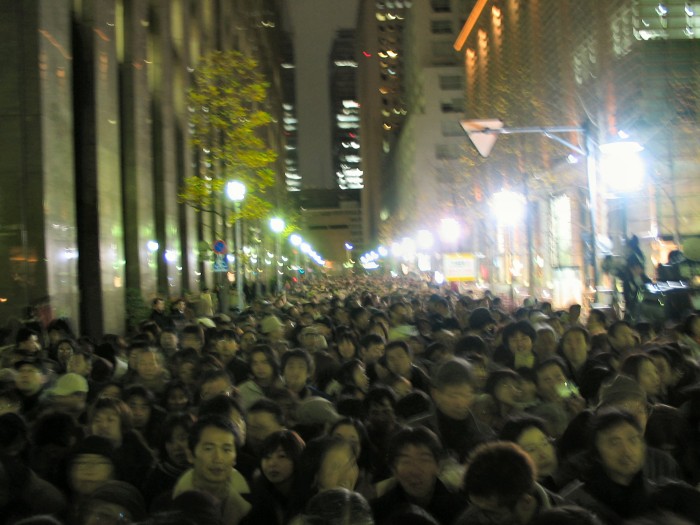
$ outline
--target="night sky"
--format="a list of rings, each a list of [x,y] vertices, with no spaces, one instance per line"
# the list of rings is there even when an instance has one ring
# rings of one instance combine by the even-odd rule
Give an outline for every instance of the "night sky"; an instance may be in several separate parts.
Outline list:
[[[335,188],[335,177],[332,172],[330,150],[330,132],[331,122],[329,113],[328,72],[328,56],[336,30],[355,27],[357,18],[358,0],[286,0],[284,5],[288,10],[289,27],[295,47],[297,107],[299,142],[299,159],[303,188]]]

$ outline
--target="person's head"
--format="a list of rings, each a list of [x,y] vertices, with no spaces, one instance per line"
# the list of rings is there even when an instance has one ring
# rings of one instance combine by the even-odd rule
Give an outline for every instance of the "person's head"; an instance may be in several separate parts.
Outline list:
[[[668,389],[676,386],[683,375],[683,363],[684,359],[682,355],[678,356],[678,352],[675,349],[666,347],[660,348],[652,348],[647,353],[656,366],[663,388]],[[678,358],[682,365],[678,367],[675,357]]]
[[[372,511],[368,503],[363,496],[356,492],[343,488],[332,488],[317,494],[310,499],[297,525],[349,525],[374,525]]]
[[[369,379],[366,373],[366,368],[364,363],[358,359],[353,359],[344,363],[343,363],[336,374],[336,380],[343,386],[351,385],[357,387],[362,392],[367,392],[369,385]]]
[[[290,430],[280,430],[269,435],[261,444],[259,453],[261,473],[267,481],[274,485],[279,485],[290,481],[298,471],[302,453],[306,444],[297,433]]]
[[[160,297],[157,297],[152,300],[152,309],[157,312],[162,314],[165,310],[165,303],[164,299]]]
[[[636,418],[628,412],[612,409],[605,409],[598,412],[591,422],[590,430],[591,442],[591,454],[599,463],[603,470],[611,480],[620,485],[629,485],[637,474],[641,471],[644,465],[646,449],[642,428]]]
[[[385,351],[385,338],[379,335],[373,334],[367,334],[360,341],[360,355],[365,364],[369,365],[370,364],[375,363],[381,359]]]
[[[204,345],[204,332],[202,326],[198,324],[191,324],[184,327],[181,333],[181,347],[184,349],[191,348],[200,353]]]
[[[639,345],[638,334],[635,333],[631,325],[626,321],[619,320],[611,324],[607,330],[608,340],[612,348],[619,354],[627,354]]]
[[[206,416],[198,420],[191,429],[188,438],[188,460],[192,464],[195,477],[210,485],[226,484],[230,478],[237,458],[237,435],[234,427],[230,420],[220,416]]]
[[[213,369],[215,370],[210,370],[203,374],[200,384],[199,395],[201,401],[205,401],[221,394],[232,396],[234,389],[230,376],[227,371],[220,369]]]
[[[192,399],[191,393],[188,386],[185,383],[178,379],[174,379],[167,384],[162,396],[162,405],[168,412],[183,412],[187,410],[191,403]]]
[[[561,385],[566,385],[568,381],[566,365],[561,358],[554,356],[539,363],[535,368],[537,383],[538,394],[546,401],[554,402],[560,400],[562,396]]]
[[[20,393],[26,396],[32,396],[38,394],[44,387],[47,381],[47,375],[44,361],[41,358],[24,358],[19,360],[14,363],[15,375],[15,387]]]
[[[304,388],[313,374],[313,361],[310,355],[306,350],[300,349],[294,349],[282,354],[281,363],[282,376],[286,386],[294,392],[299,392]]]
[[[250,351],[249,358],[251,374],[254,381],[265,384],[270,383],[279,375],[280,366],[279,361],[277,356],[270,346],[266,345],[257,345]]]
[[[177,333],[171,329],[167,329],[162,331],[159,337],[159,345],[162,350],[166,355],[170,356],[174,354],[178,349],[179,345],[179,339]]]
[[[472,311],[468,320],[470,329],[480,333],[490,335],[494,332],[496,325],[496,321],[489,310],[484,307],[479,307]]]
[[[401,430],[392,437],[388,450],[388,462],[395,478],[402,488],[412,499],[424,502],[429,500],[433,493],[439,470],[439,462],[442,456],[442,446],[437,436],[425,427],[408,427]]]
[[[225,394],[219,394],[204,401],[199,405],[197,414],[199,418],[212,415],[220,416],[230,420],[236,429],[238,440],[238,445],[245,443],[247,436],[247,427],[244,410],[236,398]]]
[[[358,465],[362,468],[370,468],[369,462],[370,460],[370,441],[364,424],[358,419],[346,417],[339,420],[332,425],[328,431],[328,435],[342,438],[349,442],[354,447]]]
[[[436,407],[439,411],[449,418],[457,420],[463,420],[467,418],[474,399],[475,391],[470,365],[464,360],[455,358],[440,365],[434,374],[431,394]]]
[[[88,412],[88,426],[90,434],[106,438],[117,448],[122,444],[123,436],[128,432],[132,430],[133,425],[132,414],[128,405],[120,399],[108,397],[98,398]]]
[[[58,409],[69,413],[78,416],[82,414],[86,408],[88,389],[89,389],[87,380],[83,377],[77,374],[68,373],[59,377],[53,387],[48,391],[50,404]]]
[[[355,450],[351,444],[343,438],[330,436],[324,436],[310,441],[302,454],[301,465],[302,475],[299,482],[306,483],[318,492],[334,488],[345,488],[349,490],[354,490],[359,474]]]
[[[163,371],[161,357],[156,350],[152,348],[148,348],[138,354],[136,361],[136,365],[135,369],[140,378],[146,381],[151,381],[159,377]]]
[[[521,399],[522,393],[520,376],[514,371],[510,369],[500,369],[490,373],[485,386],[485,392],[493,397],[500,406],[511,407],[517,406]]]
[[[222,363],[227,364],[235,357],[239,349],[239,337],[235,330],[227,328],[219,331],[219,337],[216,342],[214,349],[215,352],[218,356]]]
[[[146,518],[146,505],[140,492],[132,485],[123,481],[109,480],[91,493],[82,506],[83,525],[103,525],[107,523],[127,525],[138,522]]]
[[[114,447],[108,439],[97,436],[88,436],[76,445],[70,453],[68,463],[69,484],[72,491],[81,496],[89,494],[107,481],[115,478],[116,467],[114,461]]]
[[[531,353],[537,334],[534,328],[530,322],[526,320],[522,320],[507,325],[503,330],[502,335],[503,343],[506,348],[515,355],[526,355]]]
[[[60,365],[65,369],[71,356],[76,352],[78,348],[76,342],[72,339],[63,338],[56,342],[56,358]]]
[[[256,452],[264,440],[270,435],[285,428],[285,421],[283,409],[276,403],[268,399],[263,398],[255,402],[248,410],[246,419],[247,425],[247,435],[246,444]]]
[[[532,493],[535,486],[535,466],[529,456],[519,447],[513,443],[499,441],[484,444],[477,447],[473,452],[468,463],[463,482],[463,487],[472,505],[496,520],[513,520],[518,523],[530,521],[533,504],[536,505]]]
[[[183,382],[192,389],[197,386],[196,385],[200,371],[199,362],[200,355],[196,349],[190,347],[179,351],[173,356],[173,365],[175,378]]]
[[[15,339],[17,349],[30,354],[36,354],[41,351],[42,348],[39,333],[31,328],[23,327],[17,331]]]
[[[605,333],[607,330],[607,318],[605,314],[602,310],[596,309],[592,309],[589,313],[588,319],[586,325],[586,327],[590,334],[595,335],[601,333]]]
[[[412,355],[409,345],[404,341],[390,341],[385,348],[385,355],[386,365],[390,372],[400,377],[409,378],[411,373],[412,361]]]
[[[590,335],[586,329],[578,325],[574,325],[567,329],[562,336],[559,345],[560,352],[576,371],[585,363],[588,356],[590,341]]]
[[[86,352],[78,348],[69,358],[66,365],[66,371],[70,373],[75,373],[87,378],[89,376],[92,369],[92,356]]]
[[[358,343],[354,333],[348,330],[344,330],[337,335],[336,340],[336,345],[338,354],[342,360],[347,360],[359,357],[358,350]]]
[[[141,385],[135,384],[127,387],[124,391],[122,397],[131,410],[132,416],[133,427],[139,430],[144,430],[149,422],[155,402],[155,398],[151,390]]]
[[[599,400],[598,409],[610,409],[612,408],[628,412],[634,416],[642,429],[646,428],[649,415],[649,406],[646,393],[641,387],[637,381],[625,375],[618,375],[610,381],[603,384],[599,391]]]
[[[636,380],[648,396],[659,396],[663,391],[663,387],[658,370],[654,361],[649,355],[641,353],[627,355],[620,365],[620,373],[624,374]]]
[[[501,440],[513,442],[522,448],[531,458],[536,468],[537,478],[541,480],[554,474],[558,467],[557,455],[553,440],[547,433],[545,421],[534,416],[523,416],[510,419],[504,424],[499,436]]]
[[[187,454],[188,444],[188,438],[190,430],[194,424],[194,417],[190,414],[181,413],[169,415],[165,420],[161,428],[161,436],[159,445],[160,459],[166,460],[170,463],[182,468],[188,465],[188,458]]]
[[[533,347],[534,352],[537,354],[539,359],[543,359],[553,355],[557,349],[559,337],[553,328],[548,324],[538,324],[536,327],[536,338]]]
[[[385,386],[373,386],[368,392],[363,402],[367,416],[367,420],[369,425],[376,429],[383,429],[388,432],[393,429],[396,423],[396,415],[395,410],[397,401],[396,396],[392,390]]]

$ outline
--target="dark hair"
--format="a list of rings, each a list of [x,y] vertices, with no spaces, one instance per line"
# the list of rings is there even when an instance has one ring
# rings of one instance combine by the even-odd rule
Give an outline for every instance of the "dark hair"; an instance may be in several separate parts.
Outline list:
[[[15,339],[15,343],[18,345],[34,336],[39,338],[39,334],[38,332],[27,327],[22,327],[17,330]]]
[[[499,441],[481,444],[473,451],[464,476],[464,489],[469,496],[474,495],[487,498],[497,497],[497,505],[511,509],[524,494],[531,493],[535,485],[535,467],[529,456],[519,447],[513,443]]]
[[[234,437],[234,442],[237,448],[241,446],[240,437],[236,429],[230,419],[215,415],[208,415],[197,420],[190,430],[188,438],[188,446],[191,452],[193,453],[201,438],[203,432],[206,428],[213,427],[231,433]]]
[[[537,376],[543,369],[553,366],[558,366],[562,371],[565,377],[569,378],[569,371],[566,362],[560,357],[556,355],[552,355],[542,361],[536,365],[534,369]]]
[[[334,488],[317,494],[310,499],[303,514],[302,523],[306,525],[372,525],[374,522],[371,508],[363,496],[359,493],[342,488]]]
[[[598,458],[599,454],[597,450],[596,439],[600,433],[623,424],[629,424],[641,433],[644,433],[638,420],[629,412],[610,407],[606,407],[596,412],[589,425],[590,431],[589,437],[590,441],[590,450],[593,457]]]
[[[309,353],[305,350],[301,348],[295,348],[284,353],[281,358],[280,364],[280,368],[283,372],[285,368],[290,359],[298,359],[303,360],[307,368],[309,375],[313,374],[314,367],[314,363]]]
[[[270,413],[280,425],[284,426],[286,422],[282,407],[278,404],[267,398],[261,398],[252,404],[248,409],[248,414],[255,413]]]
[[[599,309],[591,309],[589,312],[589,318],[593,317],[597,319],[597,321],[603,325],[603,326],[607,327],[608,321],[607,317],[604,311]]]
[[[124,389],[121,396],[123,400],[127,402],[132,397],[137,396],[143,398],[152,408],[155,404],[155,397],[152,391],[144,386],[139,384],[131,384]]]
[[[167,457],[166,443],[168,443],[172,438],[174,431],[178,428],[183,428],[188,435],[195,422],[194,416],[188,413],[177,413],[168,415],[160,428],[158,446],[161,460]]]
[[[529,415],[524,415],[522,416],[508,419],[503,426],[499,435],[500,440],[512,442],[517,442],[523,432],[532,428],[538,428],[543,434],[548,435],[548,433],[545,420],[535,416]]]
[[[225,394],[220,394],[201,402],[197,410],[198,417],[213,416],[220,416],[228,419],[232,410],[237,411],[243,418],[244,412],[239,402],[234,398]]]
[[[382,404],[386,400],[390,402],[391,407],[395,409],[397,401],[395,393],[389,387],[381,385],[371,387],[364,399],[364,406],[367,413],[372,404]]]
[[[161,405],[165,407],[167,406],[168,400],[169,397],[174,390],[179,389],[184,393],[188,400],[188,407],[192,402],[192,394],[188,386],[182,381],[178,379],[174,379],[167,383],[163,392]]]
[[[404,351],[405,354],[410,357],[412,356],[412,352],[409,345],[403,340],[394,340],[396,341],[391,341],[386,344],[385,351],[385,355],[390,350],[398,348]]]
[[[525,335],[533,342],[537,339],[537,332],[530,322],[526,320],[522,320],[506,325],[502,332],[502,337],[503,345],[510,351],[508,344],[509,339],[517,333],[521,333]]]
[[[354,427],[358,435],[360,443],[360,450],[357,460],[358,466],[366,470],[373,470],[373,466],[370,461],[371,445],[364,423],[358,419],[349,417],[345,417],[335,422],[328,431],[328,435],[332,435],[339,426],[344,426],[348,425]]]
[[[584,337],[587,346],[590,346],[591,338],[590,334],[587,329],[582,326],[578,325],[573,325],[566,329],[562,335],[560,339],[558,347],[559,353],[563,355],[563,349],[564,343],[566,339],[570,334],[575,333],[581,333]]]
[[[626,321],[622,320],[617,320],[610,325],[607,329],[607,335],[614,338],[617,332],[621,327],[625,326],[631,329],[632,327],[630,323]]]
[[[467,384],[473,386],[474,380],[471,371],[471,365],[464,359],[454,358],[441,364],[436,370],[432,379],[434,388],[440,390],[447,387]]]
[[[263,344],[256,344],[249,352],[249,358],[252,363],[252,356],[257,353],[261,353],[266,356],[267,361],[273,370],[273,375],[277,376],[280,372],[280,364],[279,359],[277,355],[269,345]]]
[[[367,334],[360,339],[360,346],[363,348],[367,348],[372,345],[385,344],[385,339],[380,336],[376,334]]]
[[[393,435],[389,443],[387,454],[387,460],[388,464],[394,466],[402,450],[409,445],[426,447],[432,454],[436,462],[439,462],[443,454],[442,444],[436,434],[425,427],[420,426],[418,427],[410,427],[404,428]]]
[[[266,437],[261,444],[258,456],[261,460],[275,452],[278,448],[282,448],[287,456],[293,462],[295,474],[297,472],[305,445],[303,439],[294,431],[285,429],[273,433]]]
[[[639,372],[643,363],[647,362],[655,366],[653,359],[649,355],[642,353],[634,353],[628,355],[622,362],[619,369],[620,373],[628,376],[637,381],[639,380]]]
[[[521,378],[514,370],[505,368],[493,371],[489,374],[484,388],[484,392],[491,395],[496,400],[495,392],[499,384],[504,381],[509,380],[520,382]]]
[[[121,431],[123,435],[133,429],[133,419],[131,409],[123,400],[110,397],[103,397],[101,398],[97,398],[88,412],[89,418],[89,422],[91,425],[97,413],[102,410],[114,410],[119,416],[121,424]]]
[[[353,374],[357,367],[363,365],[362,361],[358,359],[353,359],[343,363],[339,368],[335,375],[335,378],[337,382],[344,386],[347,385],[355,385]]]

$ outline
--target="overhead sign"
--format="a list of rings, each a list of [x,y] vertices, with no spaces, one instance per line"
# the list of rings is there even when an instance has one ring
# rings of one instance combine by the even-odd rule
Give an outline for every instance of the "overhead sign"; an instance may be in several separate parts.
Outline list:
[[[213,244],[213,248],[214,252],[218,254],[222,254],[226,253],[227,249],[227,248],[226,244],[224,240],[218,239],[220,240],[216,240]]]
[[[499,130],[503,128],[504,124],[500,119],[486,119],[482,120],[464,120],[459,122],[476,148],[483,157],[488,157],[498,137],[498,133],[489,132],[492,130]]]
[[[443,255],[443,273],[446,280],[452,282],[471,282],[476,280],[477,276],[477,258],[472,253],[449,253]]]

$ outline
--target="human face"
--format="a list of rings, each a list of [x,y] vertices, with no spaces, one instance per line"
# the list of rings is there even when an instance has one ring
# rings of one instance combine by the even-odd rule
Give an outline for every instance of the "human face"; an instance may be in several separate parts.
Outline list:
[[[351,359],[355,356],[356,350],[354,345],[352,341],[348,339],[341,339],[338,343],[337,347],[338,353],[342,358],[347,360]]]
[[[280,484],[291,479],[294,472],[294,464],[281,446],[274,451],[262,458],[261,463],[261,470],[266,479],[274,485]]]
[[[283,373],[284,381],[288,388],[294,392],[299,392],[304,388],[309,377],[309,373],[305,359],[295,358],[291,358],[286,363]]]
[[[388,399],[382,399],[381,402],[370,403],[368,414],[368,422],[375,428],[391,429],[395,423],[395,412]]]
[[[356,461],[356,457],[350,444],[341,444],[328,450],[322,460],[317,477],[317,483],[319,491],[337,488],[345,488],[352,491],[355,487],[359,474],[359,468]]]
[[[433,454],[427,446],[421,445],[408,444],[402,448],[397,457],[393,466],[393,470],[394,476],[405,492],[410,496],[419,501],[425,500],[431,496],[437,479],[438,471],[438,464]]]
[[[437,408],[448,417],[457,420],[462,420],[466,419],[474,399],[474,389],[471,384],[465,383],[466,384],[452,385],[445,386],[439,389],[435,388],[432,392],[434,401]]]
[[[88,377],[90,370],[90,363],[88,359],[86,359],[85,355],[79,354],[74,354],[68,359],[66,370],[70,373],[75,373],[80,375],[84,377]]]
[[[333,436],[336,436],[342,438],[352,445],[355,455],[359,457],[361,450],[361,444],[360,437],[357,430],[354,425],[350,424],[342,424],[337,427],[333,432]]]
[[[160,336],[160,345],[163,350],[169,355],[173,353],[177,350],[178,346],[178,339],[177,335],[171,332],[163,332]]]
[[[253,449],[257,449],[264,440],[266,438],[273,433],[283,429],[272,413],[266,412],[250,412],[247,417],[247,442]]]
[[[172,463],[178,466],[183,467],[187,465],[188,431],[183,427],[179,426],[174,428],[169,440],[164,443],[168,458]]]
[[[531,339],[525,334],[521,332],[516,332],[510,336],[507,341],[507,345],[513,354],[528,355],[532,350],[533,344]]]
[[[30,364],[23,364],[18,369],[15,378],[15,386],[23,395],[33,395],[39,392],[42,388],[46,381],[46,376],[36,367]]]
[[[121,445],[122,439],[121,420],[119,415],[114,409],[102,409],[95,413],[91,425],[91,433],[108,439],[117,447]]]
[[[185,411],[189,405],[189,401],[188,397],[184,391],[180,388],[173,388],[168,395],[167,402],[167,406],[168,410],[174,412],[178,412]]]
[[[504,379],[498,383],[494,391],[496,400],[505,405],[511,407],[515,406],[520,400],[522,393],[519,380],[514,379]]]
[[[623,422],[618,425],[599,432],[595,439],[595,445],[599,455],[602,466],[610,478],[615,482],[622,485],[628,485],[636,474],[642,470],[644,464],[645,446],[642,433],[629,423]]]
[[[271,381],[273,374],[273,368],[265,354],[261,352],[256,352],[251,355],[250,362],[251,371],[253,376],[256,381]]]
[[[165,309],[165,302],[162,300],[158,300],[154,302],[153,308],[156,312],[163,313]]]
[[[182,348],[192,348],[197,351],[200,352],[203,346],[203,341],[198,335],[186,333],[182,337]]]
[[[408,354],[404,350],[403,348],[398,347],[394,347],[386,350],[386,356],[387,368],[393,373],[401,377],[406,378],[410,376],[411,366],[411,360]]]
[[[200,398],[203,400],[207,400],[219,395],[231,395],[233,388],[230,381],[223,377],[218,377],[201,385]]]
[[[73,490],[80,495],[84,495],[89,494],[99,487],[106,481],[113,479],[114,471],[114,466],[110,460],[102,455],[94,454],[79,454],[74,460],[71,466],[70,475],[70,480]]]
[[[562,343],[562,350],[564,355],[574,368],[577,369],[581,367],[585,362],[588,356],[588,348],[584,334],[579,331],[573,331],[568,333]]]
[[[655,396],[661,394],[662,390],[662,386],[661,379],[656,366],[651,360],[644,360],[640,365],[638,370],[637,379],[641,387],[648,396]]]
[[[555,449],[551,439],[547,436],[537,427],[530,427],[521,433],[517,440],[517,444],[531,457],[536,466],[538,479],[542,479],[553,474],[556,470],[558,466]]]
[[[486,367],[480,364],[474,364],[472,368],[472,372],[475,385],[476,389],[480,391],[484,389],[489,373]]]
[[[224,363],[229,363],[236,354],[238,350],[238,343],[235,339],[230,337],[226,337],[218,341],[216,345],[216,351],[222,359]]]
[[[179,365],[178,370],[178,378],[183,382],[188,385],[192,385],[195,381],[196,371],[196,365],[191,362],[184,362]]]
[[[134,427],[138,429],[144,429],[148,423],[151,415],[151,406],[145,398],[133,394],[128,400],[127,403],[132,412]]]
[[[385,345],[382,343],[378,343],[376,344],[372,344],[362,351],[362,358],[366,365],[367,364],[376,363],[384,354],[385,349]]]
[[[140,353],[137,359],[137,372],[140,377],[145,380],[148,381],[155,379],[161,374],[161,367],[158,355],[154,352],[148,351]]]
[[[617,327],[614,337],[610,337],[610,342],[614,349],[621,351],[626,351],[635,347],[638,343],[638,334],[628,326],[622,325]]]
[[[193,451],[189,453],[189,459],[193,465],[195,476],[210,484],[219,484],[226,483],[231,476],[237,455],[234,434],[225,430],[214,426],[210,426],[203,429],[198,442]]]
[[[568,380],[561,368],[557,365],[550,365],[538,371],[537,374],[538,393],[544,400],[552,402],[561,400],[558,388]]]
[[[546,329],[542,329],[537,332],[537,338],[535,342],[534,347],[539,359],[545,359],[545,358],[555,354],[557,342],[555,334],[552,330]]]
[[[120,398],[122,393],[121,388],[117,385],[106,385],[100,393],[99,398],[104,398],[109,397],[116,398]]]
[[[240,348],[245,352],[249,352],[252,347],[256,344],[257,338],[255,334],[251,332],[245,332],[241,337],[240,344]]]
[[[668,388],[674,386],[676,381],[673,372],[667,359],[661,356],[652,355],[651,357],[657,369],[658,374],[662,384],[664,388]]]
[[[65,367],[70,359],[74,352],[73,348],[69,342],[63,342],[58,345],[57,351],[57,357],[59,362]]]

